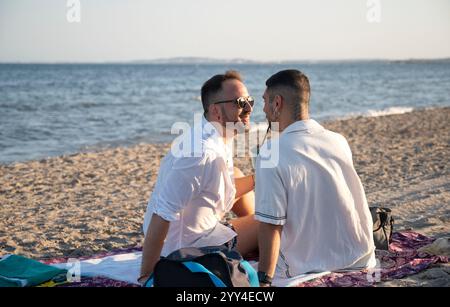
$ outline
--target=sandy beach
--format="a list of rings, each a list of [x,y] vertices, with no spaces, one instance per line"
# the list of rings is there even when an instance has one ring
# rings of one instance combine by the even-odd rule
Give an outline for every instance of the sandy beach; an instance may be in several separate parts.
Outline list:
[[[141,144],[131,147],[105,150],[0,166],[0,254],[13,253],[37,259],[67,256],[74,257],[141,245],[143,240],[142,223],[147,203],[157,177],[160,160],[169,149],[170,144]],[[450,107],[414,111],[410,113],[377,117],[362,117],[324,123],[328,129],[341,133],[347,138],[352,149],[355,166],[365,188],[369,204],[392,208],[395,221],[395,230],[413,230],[428,236],[441,237],[450,235],[450,134]],[[450,266],[446,264],[435,266],[419,274],[400,280],[385,282],[381,286],[425,286],[429,285],[450,286]],[[235,164],[247,173],[251,172],[251,165],[248,159],[236,159]]]

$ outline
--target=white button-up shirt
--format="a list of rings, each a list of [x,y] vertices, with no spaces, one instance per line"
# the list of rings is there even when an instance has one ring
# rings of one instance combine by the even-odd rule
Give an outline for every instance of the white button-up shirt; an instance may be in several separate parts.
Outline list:
[[[255,218],[259,221],[276,225],[283,225],[279,257],[276,268],[276,277],[290,277],[309,272],[334,271],[342,269],[372,267],[376,264],[374,255],[373,224],[362,184],[353,166],[352,154],[346,139],[339,134],[327,130],[315,121],[311,119],[296,122],[287,127],[278,137],[273,139],[262,147],[261,154],[257,159],[256,178],[256,209]],[[261,168],[263,156],[268,157],[268,148],[274,150],[279,146],[279,161],[270,167]]]
[[[144,221],[143,229],[146,234],[152,215],[156,214],[170,223],[168,234],[164,243],[161,255],[165,256],[178,249],[185,247],[197,247],[217,245],[222,245],[237,235],[234,231],[219,222],[233,206],[236,191],[234,185],[232,150],[232,141],[226,145],[213,125],[203,117],[202,125],[191,130],[192,148],[183,154],[177,153],[172,150],[162,159],[157,181],[153,192],[148,203]],[[198,133],[198,128],[203,129]],[[198,140],[194,140],[197,136]]]

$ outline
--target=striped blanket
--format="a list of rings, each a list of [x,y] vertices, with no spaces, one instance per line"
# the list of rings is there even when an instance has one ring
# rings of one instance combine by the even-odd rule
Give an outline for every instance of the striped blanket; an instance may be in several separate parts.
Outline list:
[[[329,273],[316,278],[312,274],[311,278],[300,278],[298,283],[290,283],[289,286],[308,287],[367,287],[376,285],[378,282],[403,278],[407,276],[412,275],[424,270],[434,263],[448,263],[448,257],[438,256],[418,251],[419,248],[432,243],[435,239],[413,232],[398,232],[393,234],[393,239],[388,251],[376,250],[376,256],[379,263],[376,269],[341,273]],[[83,270],[81,270],[82,274],[80,281],[65,283],[57,287],[139,287],[136,283],[131,282],[131,279],[125,280],[114,279],[104,274],[99,273],[88,276],[83,276]],[[80,261],[85,261],[89,264],[95,265],[96,260],[109,259],[123,255],[140,255],[141,247],[132,248],[117,250],[88,257],[79,258]],[[41,261],[47,264],[51,264],[62,268],[69,259],[64,258],[43,260]],[[140,261],[139,257],[139,261],[135,261],[130,269],[136,271]]]

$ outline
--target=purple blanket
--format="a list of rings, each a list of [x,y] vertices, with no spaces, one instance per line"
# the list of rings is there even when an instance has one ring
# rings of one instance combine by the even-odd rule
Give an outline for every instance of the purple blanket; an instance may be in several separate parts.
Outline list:
[[[435,239],[413,232],[399,232],[393,234],[392,242],[388,251],[377,250],[376,255],[379,262],[379,267],[369,271],[363,271],[344,273],[333,273],[317,279],[299,284],[298,287],[366,287],[375,285],[378,282],[393,279],[399,279],[407,276],[412,275],[424,270],[434,263],[448,263],[448,257],[436,256],[425,253],[418,252],[418,249],[433,242]],[[137,285],[101,277],[82,277],[80,282],[59,285],[59,287],[137,287]],[[141,247],[118,250],[89,257],[83,257],[79,260],[100,258],[118,254],[140,251]],[[68,260],[64,258],[42,261],[48,264],[64,262]]]
[[[373,286],[378,282],[393,279],[400,279],[410,275],[416,274],[424,270],[434,263],[448,263],[448,257],[430,255],[426,253],[417,252],[419,248],[432,243],[435,239],[413,232],[398,232],[393,234],[392,241],[389,247],[389,251],[380,250],[376,250],[376,257],[379,262],[379,267],[369,271],[363,271],[347,273],[332,273],[321,278],[303,283],[298,285],[298,287],[368,287]]]

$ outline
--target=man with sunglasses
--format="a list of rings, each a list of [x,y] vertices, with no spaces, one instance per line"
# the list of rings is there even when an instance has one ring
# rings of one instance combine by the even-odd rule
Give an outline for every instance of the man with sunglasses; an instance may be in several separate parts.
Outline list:
[[[241,171],[233,166],[232,146],[236,131],[249,126],[251,114],[255,100],[250,96],[238,72],[228,70],[225,74],[215,75],[203,84],[201,92],[204,114],[201,127],[194,127],[193,138],[200,135],[200,146],[180,156],[170,151],[162,161],[156,185],[148,204],[144,220],[144,230],[145,236],[140,282],[147,280],[159,258],[181,248],[225,245],[230,248],[235,248],[244,255],[257,249],[257,229],[258,223],[254,218],[254,175],[244,176]],[[227,223],[222,222],[225,214],[232,210],[238,216]]]
[[[310,85],[307,76],[297,70],[284,70],[273,75],[266,82],[266,90],[264,94],[264,111],[269,122],[277,122],[279,134],[263,145],[256,163],[256,207],[255,218],[260,221],[259,230],[259,270],[258,275],[261,285],[269,285],[274,276],[287,279],[304,273],[366,268],[375,266],[372,218],[369,209],[363,187],[354,167],[350,148],[345,138],[341,135],[326,129],[314,120],[309,118]],[[265,158],[267,149],[274,147],[279,148],[280,159],[276,163],[261,165]]]

